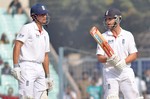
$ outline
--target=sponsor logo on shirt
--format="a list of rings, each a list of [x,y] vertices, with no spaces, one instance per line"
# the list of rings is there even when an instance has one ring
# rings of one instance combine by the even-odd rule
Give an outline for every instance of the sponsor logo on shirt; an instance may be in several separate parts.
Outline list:
[[[25,36],[23,34],[19,34],[18,38],[19,37],[21,38]]]
[[[36,38],[39,38],[39,36],[40,35],[36,34]]]
[[[114,41],[115,40],[108,40],[108,44],[112,44]]]

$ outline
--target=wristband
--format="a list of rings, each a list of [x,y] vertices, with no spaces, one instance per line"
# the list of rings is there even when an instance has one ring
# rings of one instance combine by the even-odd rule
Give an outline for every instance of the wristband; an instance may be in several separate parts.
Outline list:
[[[19,65],[18,64],[14,64],[14,67],[19,67]]]
[[[50,78],[50,74],[46,74],[46,78]]]

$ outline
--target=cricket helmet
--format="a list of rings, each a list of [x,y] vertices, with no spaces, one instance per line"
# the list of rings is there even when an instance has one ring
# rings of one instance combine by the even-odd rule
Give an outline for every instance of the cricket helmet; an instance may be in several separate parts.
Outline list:
[[[119,9],[113,8],[108,9],[105,13],[104,18],[108,18],[107,17],[111,18],[115,18],[119,16],[120,17],[121,17],[121,13]]]
[[[48,10],[46,8],[43,4],[36,4],[32,6],[30,12],[31,16],[35,14],[38,15],[44,14],[48,14]]]
[[[114,18],[115,20],[115,22],[113,26],[112,27],[113,30],[117,25],[118,24],[120,23],[122,18],[121,13],[122,12],[118,9],[114,8],[111,8],[107,10],[104,15],[104,24],[107,28],[106,22],[106,18]]]
[[[42,4],[38,3],[39,4],[36,4],[31,7],[30,14],[32,18],[34,21],[38,21],[39,22],[38,18],[37,20],[37,15],[40,15],[45,14],[46,16],[46,23],[41,25],[47,25],[50,21],[50,19],[48,11],[46,7]]]

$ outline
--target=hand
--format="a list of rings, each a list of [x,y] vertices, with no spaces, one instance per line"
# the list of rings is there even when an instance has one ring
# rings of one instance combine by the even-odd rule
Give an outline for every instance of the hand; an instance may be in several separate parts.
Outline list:
[[[53,89],[54,82],[52,78],[48,77],[46,79],[47,88],[49,91]]]
[[[11,70],[11,73],[14,77],[15,79],[20,80],[21,76],[20,77],[21,73],[21,70],[18,64],[17,66],[13,66],[15,67]]]
[[[127,63],[126,65],[125,59],[123,59],[119,61],[115,66],[117,69],[122,70],[126,67]]]
[[[119,57],[115,54],[113,55],[111,56],[113,57],[107,58],[107,63],[113,66],[114,66],[120,61]]]
[[[110,94],[109,97],[108,95],[106,99],[119,99],[118,95],[116,94]]]

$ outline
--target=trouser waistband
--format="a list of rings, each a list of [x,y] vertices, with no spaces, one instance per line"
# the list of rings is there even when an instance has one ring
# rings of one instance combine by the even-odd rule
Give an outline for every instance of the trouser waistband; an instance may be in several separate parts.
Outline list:
[[[42,64],[42,62],[38,62],[33,60],[21,60],[18,62],[30,62],[35,63]]]

